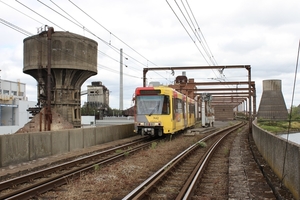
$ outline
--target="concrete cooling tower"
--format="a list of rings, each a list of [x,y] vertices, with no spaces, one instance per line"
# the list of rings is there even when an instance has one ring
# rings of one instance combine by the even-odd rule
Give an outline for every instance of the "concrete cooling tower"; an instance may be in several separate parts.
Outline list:
[[[261,99],[257,116],[258,119],[277,120],[287,120],[288,118],[288,114],[286,106],[283,95],[282,94],[281,84],[281,80],[263,80],[263,90]]]
[[[36,129],[43,130],[52,130],[59,129],[65,125],[67,129],[71,126],[76,128],[81,126],[81,115],[80,111],[81,105],[81,85],[90,77],[97,74],[97,42],[88,38],[69,32],[54,32],[53,28],[49,27],[47,31],[44,31],[39,34],[24,39],[24,65],[23,72],[30,75],[35,78],[38,84],[38,106],[41,109],[37,113],[41,116],[35,117],[35,122],[31,122],[31,128],[33,125]],[[61,119],[56,118],[60,115]]]

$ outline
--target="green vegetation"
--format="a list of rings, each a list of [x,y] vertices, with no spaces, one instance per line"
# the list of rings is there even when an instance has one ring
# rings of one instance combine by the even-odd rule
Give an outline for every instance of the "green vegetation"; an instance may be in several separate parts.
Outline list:
[[[101,170],[100,169],[100,168],[99,164],[95,164],[94,166],[94,170],[97,171]]]
[[[118,154],[119,154],[123,152],[123,150],[122,149],[118,149],[115,151],[117,155]]]
[[[224,155],[225,157],[229,156],[230,150],[228,148],[224,148]]]
[[[204,148],[208,145],[204,142],[202,141],[197,143],[199,144],[198,145],[203,148]]]
[[[124,152],[124,156],[126,157],[129,156],[129,151],[125,151],[127,152]]]
[[[296,121],[300,121],[300,105],[296,107],[297,106],[294,106],[292,107],[292,111],[291,116],[289,116],[293,122],[295,120]]]
[[[153,142],[151,145],[151,149],[155,149],[157,146],[157,142]]]
[[[292,112],[289,116],[291,122],[289,122],[288,118],[287,120],[281,121],[270,120],[260,119],[257,120],[258,126],[262,128],[263,129],[276,134],[281,133],[287,133],[289,129],[289,132],[300,132],[300,106],[296,107],[294,106],[293,105]],[[289,128],[290,125],[290,130]]]
[[[121,116],[123,115],[123,111],[118,109],[113,109],[111,108],[107,105],[98,105],[90,104],[86,104],[81,107],[81,115],[84,116],[96,116],[96,117],[100,115],[107,116]]]

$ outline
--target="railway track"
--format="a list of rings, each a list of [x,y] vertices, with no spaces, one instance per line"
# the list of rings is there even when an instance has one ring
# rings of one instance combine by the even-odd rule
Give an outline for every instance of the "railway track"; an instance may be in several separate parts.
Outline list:
[[[93,170],[101,165],[107,164],[107,163],[115,161],[122,158],[127,155],[148,147],[156,140],[150,140],[145,141],[145,138],[141,138],[143,139],[138,140],[106,150],[89,155],[78,158],[74,160],[70,161],[54,166],[41,170],[37,171],[11,179],[1,182],[0,183],[0,199],[29,199],[67,183],[71,179],[78,176],[82,173]]]
[[[231,133],[235,131],[245,125],[243,122],[214,133],[202,139],[187,149],[177,156],[137,187],[131,192],[123,198],[123,200],[130,199],[190,199],[194,193],[195,188],[198,186],[199,179],[203,177],[203,173],[211,158],[214,153],[218,148],[224,139]],[[201,148],[201,146],[207,144],[207,148]]]

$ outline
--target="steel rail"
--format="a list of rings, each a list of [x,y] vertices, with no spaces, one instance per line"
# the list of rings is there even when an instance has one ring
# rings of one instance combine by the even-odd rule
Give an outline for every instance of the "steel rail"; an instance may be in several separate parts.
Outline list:
[[[45,174],[49,174],[59,170],[62,169],[70,168],[77,165],[81,163],[85,163],[87,161],[95,159],[106,154],[108,154],[115,151],[119,149],[125,148],[140,142],[141,141],[145,139],[143,138],[131,142],[99,152],[91,155],[87,155],[81,158],[67,162],[50,167],[37,171],[30,173],[14,178],[1,182],[0,183],[0,191],[4,190],[17,185],[28,182],[28,180],[33,180],[37,178],[40,178],[45,176]]]
[[[86,157],[82,158],[78,160],[68,162],[65,165],[63,164],[45,169],[46,170],[41,170],[36,173],[40,175],[35,175],[35,173],[28,174],[21,177],[22,181],[26,176],[28,183],[32,174],[34,178],[35,177],[43,177],[49,172],[58,171],[62,169],[65,169],[64,166],[68,168],[69,164],[72,163],[72,167],[78,167],[48,179],[17,190],[7,194],[0,196],[0,199],[28,199],[62,185],[67,183],[68,179],[80,174],[80,173],[94,169],[96,165],[106,164],[113,161],[125,156],[125,152],[122,152],[111,156],[88,164],[82,164],[89,160],[96,160],[92,157],[95,155],[90,155]],[[126,150],[126,154],[128,153],[132,153],[139,150],[144,148],[152,144],[156,140],[152,140],[152,141],[136,146],[132,149]],[[141,141],[136,141],[125,144],[118,147],[115,147],[111,149],[105,150],[105,153],[117,150],[118,149],[130,146],[129,144],[134,145],[132,144],[137,143]],[[78,161],[81,163],[81,166],[78,166]],[[18,178],[14,179],[18,181]],[[101,152],[96,155],[101,154]]]
[[[200,179],[204,172],[205,168],[216,149],[218,148],[220,143],[231,133],[236,130],[245,125],[246,124],[239,124],[239,125],[230,130],[229,130],[219,139],[213,144],[201,159],[198,163],[197,165],[192,172],[176,198],[176,200],[185,200],[190,199],[191,196],[197,184],[199,179]]]
[[[203,138],[194,144],[189,147],[174,158],[157,171],[151,176],[142,183],[123,198],[122,200],[142,199],[145,195],[147,192],[151,190],[152,186],[159,182],[164,175],[177,164],[182,161],[183,158],[184,160],[185,155],[187,155],[194,151],[199,145],[199,143],[205,141],[214,136],[225,131],[229,131],[243,123],[240,123],[230,127],[227,127],[221,130],[207,136]]]

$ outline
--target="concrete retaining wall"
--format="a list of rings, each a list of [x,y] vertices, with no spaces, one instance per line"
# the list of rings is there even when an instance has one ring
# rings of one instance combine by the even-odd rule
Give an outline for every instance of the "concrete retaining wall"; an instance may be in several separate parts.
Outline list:
[[[0,167],[2,167],[23,162],[29,161],[40,158],[63,153],[92,146],[101,144],[112,141],[129,137],[136,135],[133,131],[135,126],[132,124],[125,124],[123,125],[119,125],[100,127],[94,127],[75,129],[56,131],[52,131],[32,133],[13,134],[5,135],[0,135]]]
[[[254,141],[260,152],[269,165],[281,180],[283,176],[284,178],[283,182],[285,186],[290,190],[296,199],[300,200],[300,145],[289,141],[288,144],[285,139],[263,130],[256,125],[256,121],[253,122],[252,128],[252,132]]]

